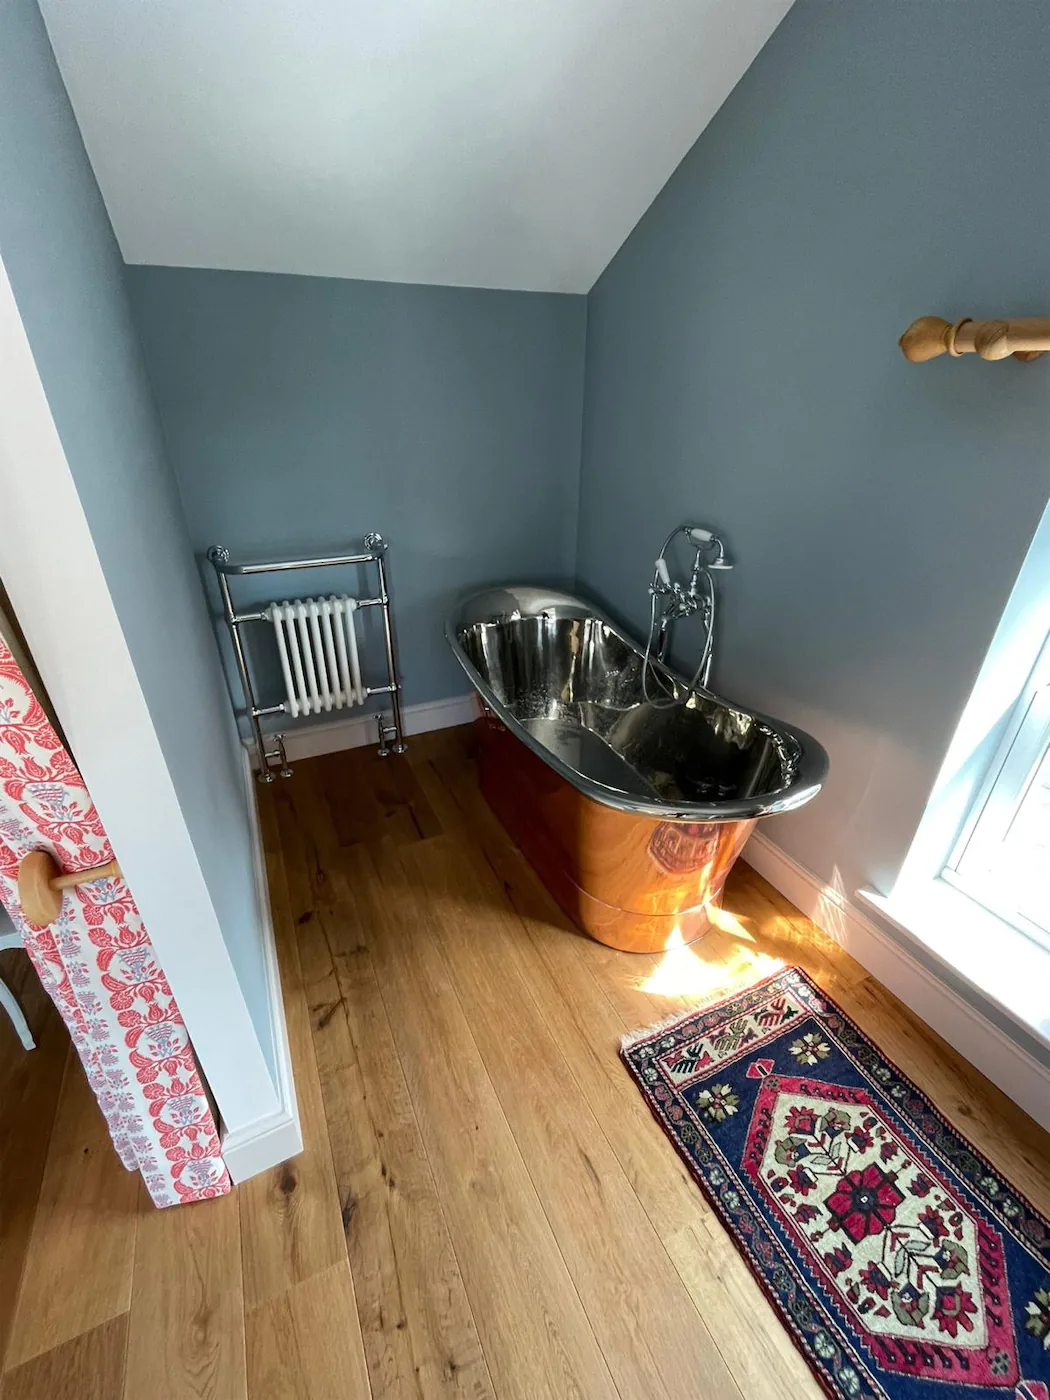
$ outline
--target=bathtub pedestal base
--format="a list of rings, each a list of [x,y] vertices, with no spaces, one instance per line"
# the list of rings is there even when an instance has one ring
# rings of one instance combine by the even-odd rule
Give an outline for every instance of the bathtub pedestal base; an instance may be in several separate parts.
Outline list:
[[[540,759],[491,714],[485,714],[476,722],[480,784],[485,798],[564,912],[577,926],[599,942],[624,951],[653,952],[697,940],[712,926],[711,913],[719,907],[725,880],[752,829],[754,821],[714,824],[670,822],[609,807],[585,796]]]
[[[710,930],[712,924],[707,905],[675,914],[644,914],[607,904],[593,897],[549,867],[545,871],[539,868],[523,841],[515,836],[516,841],[562,910],[582,932],[607,946],[626,952],[653,952],[698,941]],[[504,825],[509,827],[506,819],[501,816]],[[720,903],[720,894],[714,906]]]

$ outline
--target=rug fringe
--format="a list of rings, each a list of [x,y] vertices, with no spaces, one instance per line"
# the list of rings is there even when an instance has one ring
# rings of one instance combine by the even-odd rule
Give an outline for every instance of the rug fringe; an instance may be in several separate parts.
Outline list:
[[[622,1053],[638,1042],[661,1032],[669,1030],[681,1022],[688,1019],[701,1011],[706,1012],[715,1010],[742,994],[775,981],[789,973],[799,972],[806,976],[802,969],[793,965],[783,965],[778,969],[760,978],[756,982],[737,988],[724,997],[717,998],[709,1003],[703,1003],[683,1012],[672,1013],[661,1020],[643,1028],[623,1034],[620,1039],[620,1049]],[[807,978],[816,991],[824,995],[820,988]]]
[[[631,1048],[634,1044],[651,1036],[670,1029],[705,1008],[699,1006],[689,1011],[673,1013],[659,1021],[648,1026],[622,1035],[619,1043],[621,1052]]]

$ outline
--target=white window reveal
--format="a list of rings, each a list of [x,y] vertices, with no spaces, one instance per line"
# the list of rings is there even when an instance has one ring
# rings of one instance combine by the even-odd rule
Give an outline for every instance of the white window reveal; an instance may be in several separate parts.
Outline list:
[[[1004,737],[945,870],[943,877],[995,914],[1050,950],[1050,641],[1048,637],[1007,726]]]

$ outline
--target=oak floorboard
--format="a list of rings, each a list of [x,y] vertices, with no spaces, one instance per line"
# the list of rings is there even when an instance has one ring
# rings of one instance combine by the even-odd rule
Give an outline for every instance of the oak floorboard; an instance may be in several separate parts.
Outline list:
[[[748,1267],[663,1133],[656,1129],[650,1112],[616,1054],[619,1039],[631,1024],[621,1016],[587,963],[597,945],[577,935],[489,809],[474,805],[469,781],[458,762],[450,772],[431,767],[431,780],[446,785],[446,797],[431,789],[428,795],[449,821],[466,821],[474,839],[461,847],[472,860],[477,881],[497,880],[528,937],[507,938],[502,949],[507,964],[516,966],[539,1006],[599,1124],[696,1307],[709,1325],[720,1354],[745,1395],[767,1395],[772,1400],[815,1400],[821,1392]],[[631,980],[638,955],[621,955],[620,965]],[[647,1007],[648,1021],[666,1013]]]
[[[326,796],[335,838],[340,845],[350,846],[376,836],[379,813],[367,775],[364,756],[355,750],[325,756],[313,765]],[[295,772],[296,778],[312,767],[309,762],[296,764]]]
[[[1044,1213],[1050,1211],[1050,1137],[766,881],[742,861],[731,872],[718,926],[699,942],[651,955],[624,955],[576,935],[480,795],[467,741],[458,737],[413,755],[415,769],[430,803],[447,827],[463,833],[465,849],[478,867],[489,866],[550,964],[551,984],[540,999],[548,1016],[567,987],[583,998],[586,984],[573,979],[573,968],[582,963],[626,1030],[635,1030],[719,999],[789,964],[801,966],[903,1068],[943,1111]],[[595,1055],[591,1017],[581,1026],[578,1008],[561,1016],[562,1032],[578,1029],[574,1070],[595,1095],[611,1089],[598,1116],[686,1282],[708,1290],[704,1311],[731,1366],[749,1361],[748,1343],[734,1349],[731,1294],[751,1302],[737,1314],[764,1321],[754,1332],[777,1349],[789,1340],[705,1201],[702,1225],[677,1218],[676,1209],[690,1210],[680,1188],[699,1198],[699,1189],[683,1179],[653,1195],[660,1176],[632,1161],[659,1132],[651,1125],[624,1132],[631,1120],[621,1100],[625,1079],[619,1063]],[[783,1359],[798,1385],[800,1364],[792,1346]],[[716,1267],[723,1286],[712,1287],[707,1268]],[[696,1252],[703,1245],[707,1263]]]
[[[664,1134],[652,1123],[652,1115],[612,1049],[629,1026],[603,992],[580,953],[579,946],[538,917],[527,920],[528,942],[516,955],[529,969],[549,1023],[571,1054],[572,1067],[622,1167],[638,1195],[690,1295],[708,1323],[719,1350],[745,1395],[765,1395],[790,1400],[816,1399],[821,1391],[732,1241]]]
[[[125,1312],[83,1332],[5,1373],[0,1390],[1,1400],[121,1400],[124,1393],[124,1368],[128,1317]],[[154,1391],[139,1391],[133,1400],[154,1400]]]
[[[354,1293],[346,1260],[298,1283],[249,1312],[246,1324],[248,1391],[249,1400],[369,1400],[371,1392],[360,1339],[354,1337],[346,1325],[348,1317],[356,1316]]]
[[[322,873],[339,855],[316,770],[302,767],[282,825],[283,846],[298,940],[299,958],[310,1016],[336,1178],[373,1397],[457,1397],[493,1400],[492,1386],[376,978],[353,904],[338,896],[336,884]]]
[[[305,1146],[303,1155],[219,1201],[157,1213],[116,1159],[75,1057],[62,1080],[36,1210],[32,1215],[34,1136],[26,1135],[21,1204],[0,1220],[0,1247],[27,1254],[0,1400],[478,1400],[628,1400],[675,1395],[780,1400],[817,1400],[818,1386],[736,1248],[618,1060],[620,1035],[723,996],[790,962],[802,966],[1018,1187],[1050,1214],[1050,1138],[742,861],[732,872],[717,925],[702,941],[648,956],[613,953],[573,930],[479,794],[469,728],[413,737],[407,756],[384,761],[364,750],[297,763],[295,778],[258,791]],[[19,1167],[20,1139],[2,1160]]]
[[[131,1307],[129,1317],[124,1400],[246,1400],[243,1292],[238,1204],[235,1195],[159,1211],[140,1188]]]
[[[394,823],[403,815],[406,820],[401,822],[401,829],[408,837],[406,845],[442,833],[441,823],[430,807],[410,764],[404,760],[404,755],[391,760],[377,760],[371,767],[372,789],[377,806],[387,822]]]
[[[513,958],[514,943],[523,937],[522,925],[493,877],[469,865],[451,839],[401,851],[400,858],[431,907],[440,911],[437,922],[447,959],[476,1041],[621,1397],[693,1397],[702,1386],[705,1396],[740,1398],[739,1390],[606,1139]]]
[[[73,1338],[126,1311],[130,1306],[139,1178],[124,1169],[112,1147],[107,1126],[75,1053],[68,1056],[39,1198],[31,1232],[5,1364],[8,1370]]]
[[[71,1052],[69,1035],[23,949],[0,951],[0,974],[18,1000],[36,1042],[36,1049],[26,1052],[6,1015],[0,1014],[0,1248],[0,1365],[2,1369],[25,1257],[42,1182],[67,1056]]]
[[[415,791],[415,780],[407,763],[399,756],[380,757],[374,750],[356,751],[343,763],[334,765],[323,777],[324,789],[334,829],[341,844],[346,846],[389,838],[396,843],[413,842],[419,839],[433,819]],[[307,766],[299,764],[300,772]]]
[[[245,1307],[251,1309],[282,1293],[286,1289],[347,1259],[327,1128],[297,950],[296,929],[292,920],[284,863],[278,848],[277,816],[268,793],[259,805],[266,846],[273,852],[268,859],[271,907],[304,1149],[299,1155],[241,1184],[236,1193],[239,1206]]]
[[[604,1400],[617,1392],[469,1028],[440,948],[431,910],[407,882],[394,845],[384,845],[372,852],[352,847],[344,857],[354,900],[358,900],[391,1024],[497,1395],[525,1400],[563,1400],[567,1395]]]

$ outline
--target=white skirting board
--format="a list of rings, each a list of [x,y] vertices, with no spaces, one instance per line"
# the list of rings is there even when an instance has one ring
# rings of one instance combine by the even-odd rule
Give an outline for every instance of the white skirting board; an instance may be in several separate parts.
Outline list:
[[[1050,1130],[1050,1070],[983,1014],[979,1009],[836,891],[759,833],[753,834],[743,852],[743,859],[978,1069],[1045,1129]]]
[[[356,713],[341,720],[311,724],[276,732],[284,732],[286,753],[290,763],[328,753],[377,743],[376,713]],[[461,695],[404,707],[403,712],[405,735],[409,736],[471,722],[475,715],[473,695]]]
[[[277,956],[261,828],[255,794],[256,784],[249,757],[244,753],[244,774],[249,815],[252,831],[252,849],[256,891],[257,921],[265,951],[265,974],[273,1041],[273,1059],[277,1072],[277,1107],[275,1111],[222,1137],[223,1156],[233,1181],[240,1183],[298,1154],[303,1147]]]

